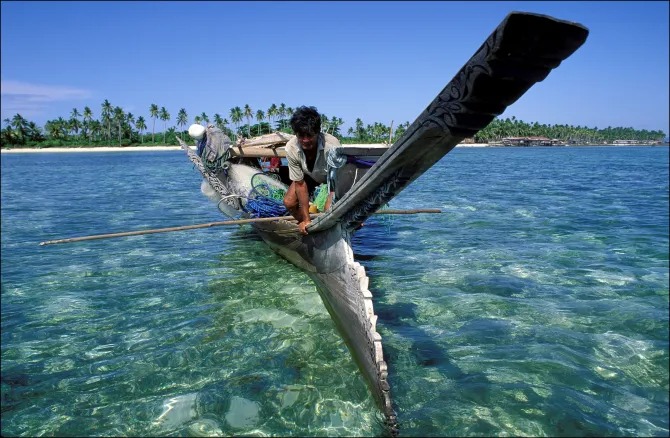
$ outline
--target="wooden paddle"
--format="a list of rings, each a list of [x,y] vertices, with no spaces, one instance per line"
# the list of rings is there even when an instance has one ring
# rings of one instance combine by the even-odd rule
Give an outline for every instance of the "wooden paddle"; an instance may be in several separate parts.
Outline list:
[[[44,241],[39,243],[40,246],[65,243],[120,237],[169,232],[205,228],[219,226],[248,224],[253,223],[270,222],[282,220],[296,223],[295,219],[291,216],[242,219],[192,225],[133,231],[77,237],[54,240]],[[398,215],[407,214],[434,213],[441,213],[440,209],[416,209],[400,210],[389,209],[385,210],[380,210],[375,213],[383,215],[388,214]],[[317,217],[324,213],[310,214],[311,219]]]

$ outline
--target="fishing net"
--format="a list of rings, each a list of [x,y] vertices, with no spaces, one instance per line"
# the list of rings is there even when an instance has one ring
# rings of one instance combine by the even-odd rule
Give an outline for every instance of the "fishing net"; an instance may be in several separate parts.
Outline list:
[[[273,187],[258,176],[265,176],[263,172],[253,175],[251,181],[252,189],[249,193],[245,209],[251,216],[256,218],[265,217],[276,217],[286,215],[287,210],[283,203],[283,200],[286,193],[284,189]]]

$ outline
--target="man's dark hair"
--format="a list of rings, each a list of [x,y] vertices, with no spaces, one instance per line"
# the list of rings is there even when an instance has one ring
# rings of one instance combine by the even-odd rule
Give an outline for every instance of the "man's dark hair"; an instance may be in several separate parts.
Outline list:
[[[301,106],[295,110],[290,120],[291,127],[296,135],[315,135],[321,133],[321,117],[316,108],[312,106],[309,107],[305,106]]]

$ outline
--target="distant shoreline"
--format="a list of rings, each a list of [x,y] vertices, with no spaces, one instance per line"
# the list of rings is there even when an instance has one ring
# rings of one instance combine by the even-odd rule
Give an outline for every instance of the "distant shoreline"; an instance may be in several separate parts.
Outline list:
[[[158,151],[181,150],[181,146],[138,146],[116,147],[110,147],[106,146],[104,147],[68,147],[30,148],[0,149],[0,153],[48,153],[52,152],[57,153],[80,152],[113,152],[136,151]]]
[[[0,149],[0,153],[62,153],[85,152],[125,152],[130,151],[134,152],[151,151],[172,151],[181,150],[181,146],[141,146],[111,147],[107,146],[105,147],[71,147],[65,148],[61,147],[45,148],[12,148],[8,149],[4,148]],[[668,146],[668,144],[660,145],[579,145],[557,146],[550,147],[587,147],[591,146],[598,147],[617,147],[640,146]],[[464,143],[456,145],[459,147],[467,148],[480,147],[519,147],[517,146],[503,146],[491,145],[484,143]],[[380,147],[385,145],[380,143],[378,144],[346,144],[343,146],[362,147]],[[192,150],[196,146],[190,146]],[[536,146],[524,146],[527,147],[538,147]]]
[[[79,152],[113,152],[136,151],[161,151],[182,150],[180,146],[129,146],[125,147],[71,147],[65,148],[61,147],[45,148],[27,148],[5,149],[0,149],[0,153],[56,153]],[[377,144],[346,144],[342,146],[363,147],[382,147],[385,145],[381,143]],[[459,144],[458,147],[487,147],[489,144]],[[190,146],[193,150],[196,146]]]

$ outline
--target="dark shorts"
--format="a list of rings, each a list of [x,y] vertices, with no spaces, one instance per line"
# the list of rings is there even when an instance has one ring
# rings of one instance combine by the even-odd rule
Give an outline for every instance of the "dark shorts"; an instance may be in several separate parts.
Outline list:
[[[317,182],[307,174],[304,174],[304,180],[307,186],[309,199],[313,199],[314,197],[315,191],[318,186],[322,184]],[[291,181],[292,184],[295,181]]]
[[[316,187],[320,185],[319,183],[318,183],[309,176],[310,175],[304,174],[304,180],[307,185],[310,199],[313,197]]]

